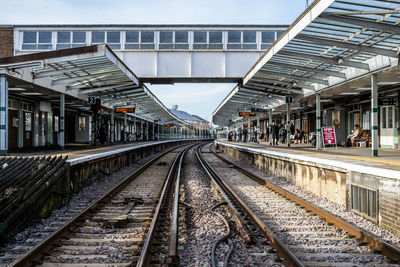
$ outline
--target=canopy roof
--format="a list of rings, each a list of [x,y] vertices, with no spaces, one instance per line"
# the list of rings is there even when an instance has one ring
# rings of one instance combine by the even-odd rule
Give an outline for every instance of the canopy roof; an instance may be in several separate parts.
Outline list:
[[[329,0],[316,0],[280,37],[265,53],[245,76],[242,83],[232,91],[213,113],[213,121],[217,124],[226,124],[239,109],[257,104],[268,109],[277,107],[286,102],[277,100],[281,95],[290,95],[297,99],[301,99],[318,91],[323,91],[364,76],[370,73],[380,71],[397,66],[400,38],[400,0],[353,0],[349,1]]]
[[[168,110],[146,86],[142,84],[132,71],[116,56],[108,46],[104,44],[91,46],[67,49],[31,54],[0,59],[0,68],[6,68],[10,76],[17,76],[28,82],[82,99],[87,100],[89,96],[99,97],[104,105],[112,108],[115,106],[136,106],[137,115],[149,120],[164,123],[187,124]],[[24,69],[28,70],[15,74],[15,69]]]

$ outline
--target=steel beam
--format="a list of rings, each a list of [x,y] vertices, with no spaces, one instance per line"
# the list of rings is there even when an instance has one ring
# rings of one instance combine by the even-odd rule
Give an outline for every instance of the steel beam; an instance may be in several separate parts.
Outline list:
[[[131,89],[138,88],[138,87],[131,84],[133,83],[131,83],[126,83],[122,84],[118,84],[110,86],[101,87],[97,88],[88,88],[84,89],[76,88],[70,88],[73,89],[79,89],[78,95],[79,94],[87,94],[97,92],[99,92],[112,89],[117,89],[115,90],[122,89],[128,89],[133,88]],[[128,85],[133,85],[131,87]],[[113,93],[115,93],[114,91]]]
[[[311,78],[295,75],[284,73],[277,72],[273,71],[268,71],[260,69],[259,72],[269,75],[284,77],[291,79],[314,83],[325,85],[329,85],[328,81],[319,79]]]
[[[356,62],[347,60],[344,59],[342,63],[340,64],[339,63],[337,59],[326,57],[296,52],[288,51],[284,51],[280,50],[278,55],[282,55],[292,57],[300,58],[305,59],[309,59],[315,61],[322,62],[334,65],[340,65],[351,67],[367,70],[369,70],[369,65],[365,63]]]
[[[318,44],[320,44],[332,47],[332,46],[364,52],[373,54],[380,55],[397,58],[398,56],[397,52],[392,50],[380,48],[372,47],[364,45],[351,43],[335,40],[322,38],[318,38],[313,36],[303,34],[299,34],[294,38]]]
[[[330,76],[346,79],[346,77],[345,73],[333,71],[317,69],[303,66],[299,65],[293,65],[285,63],[276,62],[272,61],[268,61],[266,65],[272,65],[295,70],[299,70],[303,71],[312,72],[318,74],[320,74],[326,76]]]
[[[357,25],[362,27],[367,28],[378,30],[385,32],[397,34],[400,34],[400,27],[397,25],[392,25],[384,23],[379,23],[379,22],[362,19],[355,18],[355,17],[336,15],[335,15],[323,13],[319,16],[325,19],[348,24],[353,25]]]
[[[39,78],[55,76],[62,75],[72,72],[77,71],[84,71],[96,69],[104,69],[112,67],[116,69],[115,65],[110,63],[110,64],[101,63],[99,64],[86,65],[77,67],[69,68],[58,70],[54,70],[38,72],[34,74],[34,79]]]
[[[65,128],[64,130],[65,122],[64,124],[65,118],[65,94],[61,93],[60,96],[60,118],[59,137],[59,141],[60,149],[63,150],[64,148],[64,142],[65,136],[64,138],[65,132]]]
[[[293,84],[292,82],[284,81],[276,79],[271,78],[270,76],[266,76],[261,73],[257,73],[256,76],[252,77],[251,80],[248,81],[248,83],[252,81],[262,81],[260,82],[279,84],[285,85],[290,87],[294,85]],[[306,89],[315,90],[314,86],[313,86],[306,84],[297,82],[296,88],[297,87],[298,87]]]
[[[0,69],[0,155],[2,156],[7,156],[8,146],[8,92],[8,78],[5,69]]]
[[[316,96],[316,138],[316,150],[321,149],[321,139],[322,141],[321,134],[321,108],[320,93],[317,93]]]
[[[371,77],[371,120],[372,128],[371,126],[372,132],[372,141],[371,152],[372,156],[378,156],[378,137],[379,139],[378,130],[378,91],[377,78],[377,74],[372,74]]]

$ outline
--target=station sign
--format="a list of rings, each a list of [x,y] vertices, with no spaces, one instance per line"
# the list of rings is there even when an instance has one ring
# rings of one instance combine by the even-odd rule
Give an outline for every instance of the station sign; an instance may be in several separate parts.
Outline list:
[[[250,117],[248,116],[252,117],[256,116],[256,114],[251,112],[239,112],[239,116],[243,116],[247,117],[245,116]]]
[[[248,124],[243,124],[243,127],[247,128],[248,126]],[[253,127],[254,126],[252,122],[250,125],[250,127]]]
[[[173,124],[165,124],[164,127],[173,127]]]
[[[120,108],[115,108],[115,112],[118,113],[135,113],[135,108],[133,107],[126,107],[122,108],[122,107]]]
[[[96,97],[92,96],[89,96],[88,99],[88,104],[96,104]]]
[[[286,96],[286,103],[292,103],[293,101],[293,97],[291,96]]]
[[[336,145],[336,141],[335,128],[333,127],[322,127],[322,131],[323,141],[324,146],[327,145]]]
[[[392,106],[397,104],[396,98],[394,97],[386,97],[384,98],[379,98],[378,100],[378,104],[382,106]]]

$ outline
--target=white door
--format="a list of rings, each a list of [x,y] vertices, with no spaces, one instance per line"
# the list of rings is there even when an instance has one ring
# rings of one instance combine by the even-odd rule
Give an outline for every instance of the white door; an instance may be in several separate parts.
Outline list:
[[[380,144],[382,148],[395,148],[394,136],[395,124],[395,110],[394,106],[383,106],[382,108],[381,106],[380,119]]]

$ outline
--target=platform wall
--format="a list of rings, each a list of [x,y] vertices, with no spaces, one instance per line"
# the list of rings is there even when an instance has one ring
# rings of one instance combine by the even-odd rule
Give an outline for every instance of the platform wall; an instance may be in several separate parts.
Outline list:
[[[250,164],[254,164],[257,168],[268,174],[285,178],[288,181],[318,196],[345,206],[347,210],[351,210],[368,219],[378,224],[383,228],[391,231],[400,237],[400,172],[385,169],[357,166],[350,168],[346,165],[352,165],[339,162],[331,165],[322,163],[317,160],[313,161],[307,160],[300,160],[299,157],[292,157],[288,154],[285,156],[276,156],[277,153],[266,150],[262,153],[257,152],[243,146],[232,145],[221,142],[215,142],[216,148],[220,151],[236,160],[243,161]],[[358,201],[360,208],[374,212],[371,216],[354,208],[354,201]],[[360,195],[353,199],[352,188],[355,188],[367,193],[363,196]]]

